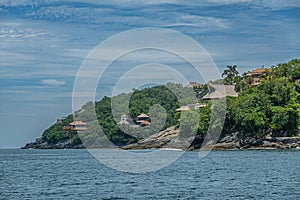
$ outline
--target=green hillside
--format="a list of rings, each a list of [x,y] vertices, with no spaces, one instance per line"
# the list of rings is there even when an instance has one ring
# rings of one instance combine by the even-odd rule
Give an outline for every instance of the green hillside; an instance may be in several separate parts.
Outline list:
[[[226,123],[224,129],[225,134],[237,131],[241,136],[245,137],[286,136],[292,136],[298,133],[299,129],[300,105],[300,59],[296,59],[288,62],[271,67],[270,69],[262,74],[260,83],[256,86],[250,86],[245,74],[237,78],[237,82],[236,86],[243,85],[243,86],[238,98],[228,100],[228,105]]]
[[[226,97],[227,104],[225,124],[222,132],[223,136],[237,132],[240,137],[249,137],[262,138],[268,136],[292,136],[298,134],[300,123],[300,59],[295,59],[285,63],[273,66],[260,75],[260,83],[255,86],[252,85],[246,72],[240,76],[235,66],[228,66],[228,69],[224,71],[224,84],[235,84],[235,88],[239,93],[239,97]],[[96,103],[90,102],[83,106],[80,110],[75,113],[76,119],[88,122],[89,132],[84,132],[82,135],[86,144],[92,145],[96,145],[105,140],[105,137],[99,137],[99,131],[96,127],[99,123],[107,138],[116,145],[121,146],[136,142],[141,138],[150,133],[154,129],[133,128],[130,126],[116,124],[122,114],[128,115],[136,124],[135,120],[140,113],[152,114],[156,114],[163,108],[166,112],[161,112],[161,116],[156,116],[156,123],[153,123],[153,127],[157,126],[157,131],[162,130],[174,125],[178,126],[181,121],[181,127],[185,133],[192,131],[197,131],[198,136],[204,136],[207,131],[211,117],[211,107],[209,101],[207,106],[199,109],[200,113],[200,121],[198,125],[194,126],[193,120],[198,120],[197,115],[194,110],[185,112],[185,118],[180,119],[180,113],[176,113],[176,109],[183,105],[197,102],[195,94],[191,99],[191,90],[183,87],[179,84],[170,83],[164,86],[157,86],[140,90],[135,90],[128,94],[121,94],[112,98],[106,97]],[[71,130],[64,130],[64,126],[68,126],[69,123],[73,121],[73,115],[69,115],[68,117],[46,129],[41,138],[48,143],[55,143],[62,140],[72,139],[73,144],[77,144],[81,143],[77,133]],[[95,106],[97,120],[91,120],[90,109]],[[123,103],[130,95],[129,110],[128,114],[126,110],[126,106]],[[117,111],[114,119],[111,108],[111,101]],[[207,87],[206,85],[201,89],[197,88],[197,92],[203,92]],[[222,110],[222,108],[215,105],[214,109],[218,109]],[[154,112],[149,109],[154,107]],[[130,135],[124,133],[130,131]]]
[[[167,85],[157,86],[140,90],[135,89],[132,93],[119,95],[111,98],[105,96],[102,100],[95,103],[89,102],[83,106],[79,111],[75,112],[76,120],[80,119],[81,120],[88,123],[88,132],[81,133],[83,139],[84,137],[85,144],[96,146],[107,138],[116,145],[121,146],[135,142],[142,137],[139,136],[152,134],[149,129],[124,127],[119,128],[117,122],[119,121],[122,114],[126,114],[135,120],[138,115],[142,113],[147,113],[151,112],[150,107],[158,109],[160,108],[155,105],[159,105],[166,111],[161,114],[162,115],[166,114],[166,116],[156,116],[155,119],[165,119],[166,122],[157,120],[157,123],[153,123],[154,127],[157,126],[156,130],[165,129],[176,124],[178,120],[175,115],[175,111],[180,105],[188,103],[195,103],[197,100],[195,94],[192,94],[194,98],[186,98],[191,96],[192,91],[186,88],[183,88],[181,84],[168,83]],[[44,131],[42,138],[45,141],[52,144],[62,140],[72,139],[75,145],[81,142],[76,131],[69,130],[65,131],[63,126],[68,126],[69,123],[73,121],[73,115],[71,114],[60,122],[53,125]],[[97,118],[97,120],[92,119],[91,114],[92,107],[95,107]],[[123,102],[127,99],[130,99],[129,106],[129,113],[126,113],[126,106]],[[96,127],[100,123],[101,128],[107,137],[102,137],[101,136],[100,130]],[[114,119],[111,107],[112,103],[113,101],[114,109],[118,112]],[[130,129],[130,135],[126,134],[123,130]],[[152,110],[153,114],[159,114],[161,110],[154,111]],[[176,91],[176,95],[171,91]],[[178,99],[182,99],[179,103]]]

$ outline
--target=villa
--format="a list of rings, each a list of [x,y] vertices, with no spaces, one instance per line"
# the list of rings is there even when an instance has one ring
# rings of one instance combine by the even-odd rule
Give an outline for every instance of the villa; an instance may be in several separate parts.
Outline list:
[[[149,117],[150,119],[149,115],[143,113],[139,115],[138,115],[136,119],[136,124],[140,125],[142,127],[150,127],[151,123],[150,121],[149,123]]]
[[[182,112],[187,111],[192,109],[188,106],[181,106],[180,108],[176,109],[176,112]]]
[[[142,121],[140,122],[140,126],[145,128],[149,128],[151,124],[149,121],[143,120],[145,121]]]
[[[127,115],[126,114],[122,114],[121,117],[121,119],[118,123],[118,124],[123,125],[129,125],[130,123],[129,124],[129,119]]]
[[[70,123],[69,122],[69,126],[71,130],[78,131],[83,131],[87,129],[87,123],[86,123],[82,121],[74,121]]]
[[[251,85],[254,86],[258,85],[260,83],[261,75],[265,72],[269,70],[268,68],[260,68],[253,70],[246,75],[251,78]]]
[[[202,108],[208,106],[208,104],[206,103],[196,103],[194,104],[189,104],[185,106],[181,106],[180,108],[176,109],[176,112],[181,112],[197,109]]]
[[[146,114],[143,113],[137,116],[135,124],[134,123],[130,123],[130,119],[129,118],[126,114],[122,114],[121,117],[120,121],[117,123],[120,125],[130,125],[132,127],[138,127],[149,128],[151,124],[152,123],[148,120],[150,120],[150,116]]]
[[[204,85],[196,82],[191,82],[185,87],[190,88],[202,88],[203,86]]]

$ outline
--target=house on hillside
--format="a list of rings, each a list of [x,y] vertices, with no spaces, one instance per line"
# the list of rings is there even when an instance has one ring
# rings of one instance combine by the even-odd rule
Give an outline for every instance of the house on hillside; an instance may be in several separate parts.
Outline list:
[[[82,121],[74,121],[70,123],[69,122],[69,126],[71,130],[78,131],[83,131],[87,129],[87,123]]]
[[[227,96],[237,97],[238,95],[238,94],[235,90],[235,86],[233,85],[226,85],[218,84],[208,83],[208,86],[210,90],[207,94],[202,97],[203,100],[216,99],[220,99]]]
[[[258,85],[260,83],[261,75],[265,72],[269,70],[268,68],[260,68],[253,70],[246,75],[251,78],[251,85],[254,86]]]
[[[123,114],[122,116],[121,114],[121,119],[118,123],[118,124],[123,125],[129,125],[130,123],[129,124],[129,119],[127,115]]]
[[[143,113],[137,116],[137,121],[144,120],[148,120],[149,119],[149,115]]]
[[[193,104],[189,104],[184,106],[179,107],[181,108],[176,109],[176,112],[182,112],[196,109],[200,109],[200,108],[208,106],[208,104],[206,103],[197,103]]]
[[[140,122],[140,126],[145,128],[149,128],[151,124],[149,121],[144,120]]]
[[[201,88],[204,86],[202,84],[195,82],[191,82],[185,87],[190,88]]]
[[[150,127],[151,123],[150,121],[149,123],[150,118],[149,115],[143,113],[139,115],[138,115],[136,119],[136,124],[142,127],[146,128]]]
[[[182,112],[187,111],[192,109],[188,106],[181,106],[180,108],[176,109],[176,112]]]
[[[203,108],[204,107],[208,106],[208,104],[206,103],[197,103],[195,107],[195,109]]]

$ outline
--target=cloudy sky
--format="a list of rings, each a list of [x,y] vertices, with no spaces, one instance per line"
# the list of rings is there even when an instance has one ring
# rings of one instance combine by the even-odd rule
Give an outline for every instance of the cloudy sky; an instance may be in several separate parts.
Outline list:
[[[120,32],[137,28],[150,27],[166,28],[178,31],[192,38],[205,48],[221,71],[228,65],[237,64],[241,72],[262,66],[268,66],[287,61],[293,58],[299,58],[300,48],[299,32],[300,4],[298,0],[265,0],[205,0],[201,1],[191,0],[182,1],[178,0],[142,0],[103,0],[99,1],[93,0],[43,0],[22,0],[16,1],[0,0],[0,85],[0,109],[1,133],[0,148],[19,147],[41,135],[42,131],[60,117],[72,113],[72,95],[73,85],[77,71],[84,59],[95,46],[109,37]]]

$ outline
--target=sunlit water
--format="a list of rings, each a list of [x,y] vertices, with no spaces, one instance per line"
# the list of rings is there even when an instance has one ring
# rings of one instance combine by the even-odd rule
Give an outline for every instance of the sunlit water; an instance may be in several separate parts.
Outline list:
[[[198,152],[187,152],[176,162],[158,171],[144,174],[133,174],[116,171],[107,167],[94,158],[85,150],[0,150],[0,199],[300,199],[300,151],[278,151],[274,150],[266,151],[213,151],[203,159],[199,159]],[[103,153],[110,150],[104,149]]]

